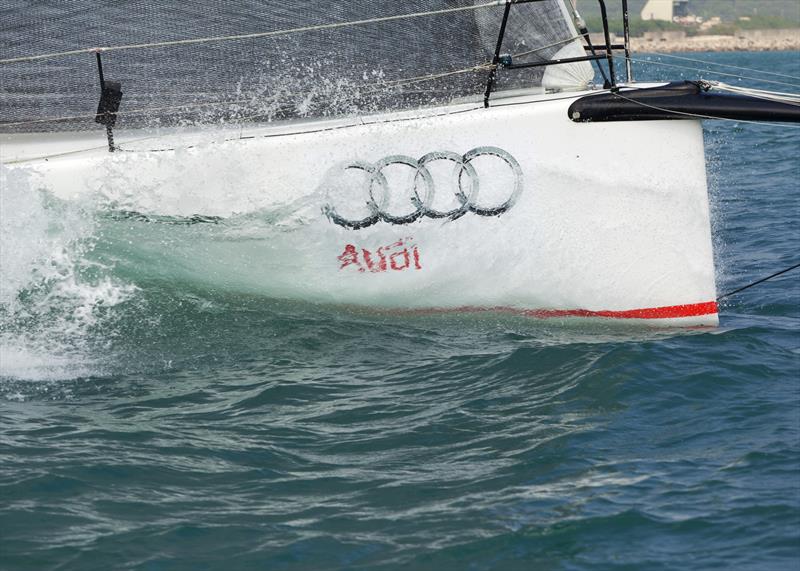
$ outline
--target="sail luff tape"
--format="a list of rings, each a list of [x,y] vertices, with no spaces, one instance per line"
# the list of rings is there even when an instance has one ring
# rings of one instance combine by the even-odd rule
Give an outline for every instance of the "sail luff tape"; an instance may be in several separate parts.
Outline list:
[[[345,22],[333,23],[246,34],[225,36],[218,36],[148,43],[86,48],[75,50],[4,59],[0,60],[0,64],[6,64],[55,58],[90,53],[175,46],[259,38],[276,36],[320,30],[329,30],[352,26],[437,15],[473,10],[509,4],[521,4],[543,0],[494,0],[482,4],[415,13],[381,17]]]

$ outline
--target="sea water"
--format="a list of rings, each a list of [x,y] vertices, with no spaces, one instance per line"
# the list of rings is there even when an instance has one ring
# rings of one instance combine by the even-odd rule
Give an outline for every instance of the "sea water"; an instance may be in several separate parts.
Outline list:
[[[797,569],[800,564],[800,295],[797,273],[782,276],[724,301],[718,330],[651,332],[484,315],[408,317],[367,314],[232,292],[163,261],[157,249],[127,247],[137,239],[169,249],[187,248],[214,225],[169,218],[134,219],[95,202],[63,203],[36,189],[35,173],[2,169],[0,252],[0,568],[9,570],[381,569]],[[795,126],[722,121],[705,123],[719,292],[727,291],[798,262],[800,199],[800,130]],[[736,84],[797,92],[800,54],[788,53],[683,54],[689,57],[783,74],[767,75],[720,67],[726,73],[756,75],[774,84],[637,63],[638,77],[720,78]],[[240,220],[240,231],[262,232],[270,219]],[[703,64],[664,59],[668,63],[708,70]]]

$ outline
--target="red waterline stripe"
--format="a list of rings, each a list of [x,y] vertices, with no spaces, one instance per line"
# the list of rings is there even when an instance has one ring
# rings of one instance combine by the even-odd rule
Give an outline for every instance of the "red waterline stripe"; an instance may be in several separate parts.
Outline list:
[[[524,315],[535,317],[549,318],[554,317],[598,317],[620,319],[656,319],[679,318],[714,314],[718,313],[718,307],[715,301],[680,305],[617,311],[611,310],[604,310],[594,311],[581,309],[571,310],[523,310]]]
[[[618,319],[659,319],[680,318],[714,314],[718,313],[718,307],[716,301],[699,303],[627,310],[601,310],[595,311],[583,309],[536,309],[530,310],[508,307],[465,307],[442,309],[418,310],[412,311],[416,313],[493,312],[512,313],[529,317],[542,318],[577,317],[596,317]]]

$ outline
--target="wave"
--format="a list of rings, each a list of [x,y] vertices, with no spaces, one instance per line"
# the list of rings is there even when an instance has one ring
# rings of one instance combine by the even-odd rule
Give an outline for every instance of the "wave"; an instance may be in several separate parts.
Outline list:
[[[159,328],[160,317],[183,306],[208,308],[214,304],[203,297],[210,292],[239,293],[256,291],[262,295],[279,297],[293,285],[284,282],[275,290],[268,286],[283,265],[294,263],[305,247],[315,248],[309,233],[300,239],[290,234],[308,225],[309,208],[319,214],[318,202],[305,201],[226,216],[199,214],[184,216],[158,213],[171,210],[153,194],[144,191],[138,201],[135,182],[121,196],[116,185],[100,188],[76,200],[60,200],[48,189],[34,169],[0,166],[0,327],[0,378],[35,380],[72,379],[103,375],[118,364],[120,356],[113,351],[122,337]],[[229,267],[232,255],[239,265],[264,247],[270,251],[261,267],[249,268],[246,281]],[[191,193],[186,183],[178,191]]]
[[[136,293],[136,286],[115,278],[109,268],[92,259],[90,254],[97,242],[94,218],[90,205],[86,203],[67,203],[57,200],[37,186],[35,173],[21,169],[8,169],[0,164],[0,185],[3,189],[0,199],[0,353],[0,377],[40,380],[86,376],[98,370],[99,362],[91,342],[91,332],[112,317],[113,309]]]
[[[320,298],[325,289],[321,279],[342,238],[322,214],[321,207],[328,198],[324,189],[291,203],[269,206],[253,203],[242,213],[242,196],[222,194],[210,212],[192,199],[194,192],[210,196],[201,179],[180,169],[163,197],[149,188],[139,188],[124,159],[115,168],[128,174],[105,177],[110,182],[77,200],[59,200],[41,183],[35,170],[0,166],[3,187],[0,274],[0,378],[36,380],[70,379],[113,374],[126,366],[146,368],[141,362],[170,363],[169,342],[210,325],[224,329],[224,319],[245,322],[258,313],[258,329],[277,312],[324,314],[338,322],[370,320],[459,331],[499,327],[536,344],[550,345],[648,339],[676,332],[633,332],[603,324],[572,325],[532,323],[529,319],[494,315],[404,316],[398,312],[335,307],[336,300]],[[429,239],[446,242],[452,235],[444,223]],[[403,307],[404,295],[422,295],[427,292],[398,292],[397,307]],[[199,214],[178,214],[192,204],[198,205]],[[465,283],[470,281],[469,268],[460,268]],[[300,298],[306,302],[279,301]]]

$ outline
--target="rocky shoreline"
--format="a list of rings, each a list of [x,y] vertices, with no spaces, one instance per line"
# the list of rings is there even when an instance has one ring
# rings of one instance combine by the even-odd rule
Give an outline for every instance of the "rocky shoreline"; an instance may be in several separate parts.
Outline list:
[[[689,36],[682,31],[647,32],[644,36],[631,38],[631,49],[635,52],[695,52],[718,51],[789,51],[800,50],[800,29],[775,29],[773,30],[748,30],[740,31],[733,35],[705,35]],[[622,41],[618,36],[615,41]]]

